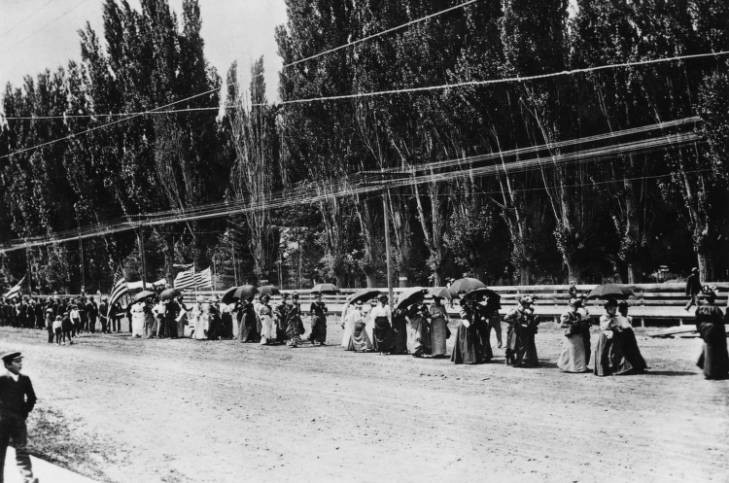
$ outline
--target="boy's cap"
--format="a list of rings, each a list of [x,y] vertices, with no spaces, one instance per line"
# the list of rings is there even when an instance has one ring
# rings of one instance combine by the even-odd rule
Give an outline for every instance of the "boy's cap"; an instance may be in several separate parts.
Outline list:
[[[13,351],[9,351],[11,352],[6,352],[1,355],[3,356],[0,356],[4,363],[8,363],[16,359],[22,359],[23,357],[21,353],[22,352]]]

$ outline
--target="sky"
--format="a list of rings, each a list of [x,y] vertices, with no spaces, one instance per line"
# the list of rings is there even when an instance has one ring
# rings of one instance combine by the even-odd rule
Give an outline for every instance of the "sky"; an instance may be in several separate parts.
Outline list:
[[[77,31],[89,21],[94,29],[101,33],[103,0],[0,0],[0,87],[9,82],[18,86],[26,74],[35,74],[46,68],[54,69],[67,63],[68,59],[80,59],[80,51]],[[222,78],[234,59],[238,62],[242,85],[247,85],[249,68],[253,61],[263,54],[268,95],[271,100],[277,99],[278,78],[277,74],[281,66],[274,37],[274,27],[286,22],[286,10],[284,0],[199,0],[203,24],[201,33],[205,43],[205,54],[209,63],[216,67]],[[182,0],[169,0],[172,7],[181,18]],[[132,6],[138,7],[139,0],[129,0]]]

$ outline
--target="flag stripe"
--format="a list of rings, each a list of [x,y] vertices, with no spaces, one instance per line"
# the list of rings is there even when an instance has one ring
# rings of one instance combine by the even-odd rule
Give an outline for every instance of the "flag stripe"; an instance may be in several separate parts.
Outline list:
[[[22,294],[21,293],[21,288],[23,283],[25,279],[25,276],[23,276],[18,283],[9,290],[4,296],[4,298],[12,298],[17,297]]]

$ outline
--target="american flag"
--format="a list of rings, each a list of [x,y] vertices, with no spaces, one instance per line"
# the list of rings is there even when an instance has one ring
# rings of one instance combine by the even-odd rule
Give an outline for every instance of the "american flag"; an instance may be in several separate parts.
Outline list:
[[[124,295],[128,292],[128,288],[127,283],[124,277],[120,277],[118,281],[115,284],[112,290],[109,301],[109,309],[111,309],[111,306],[116,302]]]
[[[19,282],[6,293],[4,294],[4,298],[9,299],[15,298],[21,296],[21,288],[23,283],[25,279],[24,275]]]
[[[178,273],[174,280],[174,287],[180,290],[189,289],[212,289],[212,273],[210,267],[197,273],[192,269]]]

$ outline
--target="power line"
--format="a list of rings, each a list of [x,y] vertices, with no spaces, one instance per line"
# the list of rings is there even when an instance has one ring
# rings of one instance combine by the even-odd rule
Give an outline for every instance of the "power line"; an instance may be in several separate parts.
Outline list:
[[[650,59],[613,64],[609,64],[528,76],[516,76],[504,78],[465,81],[453,83],[416,87],[401,88],[367,92],[286,100],[275,104],[257,103],[251,104],[251,107],[260,107],[281,106],[319,102],[323,102],[394,95],[421,93],[469,87],[480,87],[511,83],[521,83],[558,77],[568,76],[612,69],[650,65],[713,57],[717,58],[729,55],[729,51],[719,51],[696,54],[691,54],[655,59]],[[101,117],[110,116],[123,116],[127,115],[135,117],[156,114],[169,114],[189,112],[210,111],[220,110],[221,106],[215,106],[162,111],[160,110],[175,103],[155,109],[131,113],[119,113],[72,115],[40,116],[5,116],[6,120],[28,120]],[[226,109],[235,108],[237,106],[222,106]]]
[[[316,194],[311,194],[312,188],[309,184],[294,190],[281,192],[277,196],[254,202],[240,202],[230,203],[224,209],[220,209],[203,206],[187,210],[173,210],[170,214],[152,218],[147,215],[136,216],[136,221],[127,221],[102,227],[93,227],[82,230],[70,230],[58,234],[54,237],[43,237],[27,238],[0,249],[0,254],[32,247],[63,243],[80,239],[98,237],[136,229],[142,226],[155,226],[244,214],[250,212],[282,208],[304,204],[313,204],[323,202],[333,198],[340,198],[360,194],[379,192],[386,189],[449,181],[461,178],[481,177],[489,175],[500,175],[538,170],[568,163],[594,161],[627,154],[674,148],[690,143],[702,142],[701,138],[694,133],[684,133],[664,136],[570,153],[490,165],[478,168],[464,168],[450,172],[417,176],[413,175],[404,178],[383,183],[381,179],[374,178],[351,186],[347,179],[327,186],[315,186]]]

